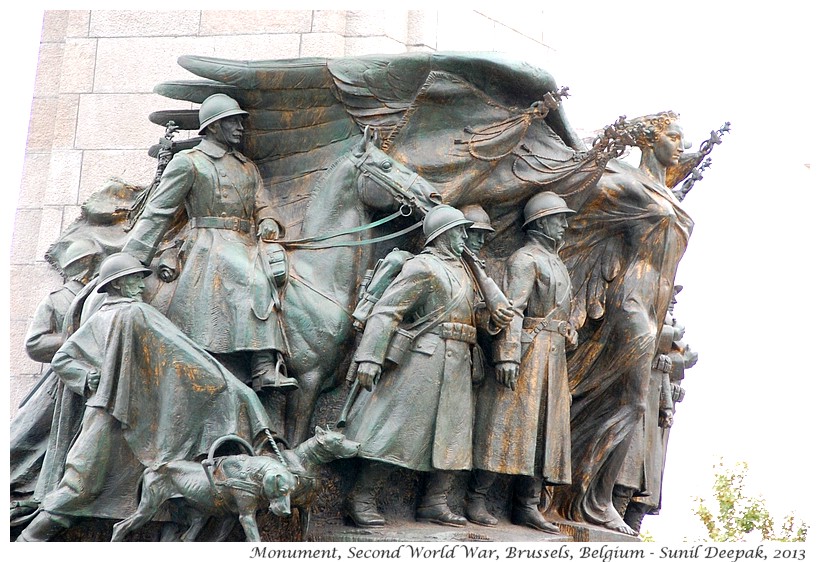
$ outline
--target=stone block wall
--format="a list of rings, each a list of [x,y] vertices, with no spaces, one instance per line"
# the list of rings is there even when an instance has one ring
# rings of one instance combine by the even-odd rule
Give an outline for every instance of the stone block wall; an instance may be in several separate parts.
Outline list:
[[[82,203],[112,176],[137,185],[149,185],[157,164],[146,152],[165,131],[148,121],[148,114],[159,109],[192,108],[192,103],[170,100],[151,92],[159,81],[195,78],[176,63],[180,55],[197,55],[244,60],[308,57],[335,57],[382,53],[447,50],[506,52],[548,68],[556,53],[544,43],[549,20],[544,11],[519,9],[487,11],[453,10],[383,10],[359,11],[307,10],[237,11],[45,11],[39,60],[11,251],[10,366],[10,415],[45,367],[29,359],[24,350],[25,331],[40,300],[62,283],[59,275],[43,258],[50,245],[79,216]]]

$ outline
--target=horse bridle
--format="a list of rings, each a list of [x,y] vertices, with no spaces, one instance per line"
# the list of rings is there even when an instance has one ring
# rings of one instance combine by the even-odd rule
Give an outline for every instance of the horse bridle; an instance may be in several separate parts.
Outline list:
[[[370,144],[360,156],[347,154],[347,158],[353,160],[354,166],[359,171],[358,182],[362,182],[366,179],[370,179],[386,189],[400,205],[398,210],[387,216],[364,225],[328,234],[292,240],[277,240],[276,242],[286,248],[293,249],[315,250],[339,247],[350,247],[374,244],[403,236],[417,229],[423,225],[421,220],[410,226],[399,231],[379,237],[364,240],[324,242],[328,240],[373,229],[401,217],[410,217],[415,209],[425,212],[424,207],[418,202],[418,198],[409,190],[421,177],[413,171],[407,190],[387,174],[382,172],[377,166],[367,168],[366,163],[371,152]]]

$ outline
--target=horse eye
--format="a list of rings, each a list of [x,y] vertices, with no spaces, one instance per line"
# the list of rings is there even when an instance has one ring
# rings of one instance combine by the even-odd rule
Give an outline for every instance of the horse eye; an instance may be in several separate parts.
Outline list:
[[[385,171],[389,171],[392,167],[392,163],[389,161],[385,161],[381,163],[382,170],[383,168]]]

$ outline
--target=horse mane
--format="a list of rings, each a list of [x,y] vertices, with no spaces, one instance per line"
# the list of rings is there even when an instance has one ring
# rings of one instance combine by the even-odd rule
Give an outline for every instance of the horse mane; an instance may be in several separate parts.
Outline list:
[[[328,181],[328,179],[338,166],[342,164],[343,161],[347,159],[347,153],[340,156],[327,167],[322,174],[311,190],[308,195],[304,213],[302,217],[302,223],[305,217],[311,209],[311,205],[315,202],[317,195],[325,186]]]

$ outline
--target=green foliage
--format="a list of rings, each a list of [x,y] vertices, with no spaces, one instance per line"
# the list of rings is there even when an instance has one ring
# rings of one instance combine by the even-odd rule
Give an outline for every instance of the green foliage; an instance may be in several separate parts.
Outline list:
[[[639,539],[643,542],[648,543],[652,543],[656,542],[652,534],[648,531],[646,531],[642,530],[639,535]]]
[[[715,481],[713,485],[714,498],[709,502],[696,497],[697,505],[695,512],[707,529],[709,540],[716,542],[758,541],[805,542],[809,527],[802,521],[798,521],[792,512],[777,526],[763,499],[759,497],[749,497],[745,490],[745,482],[748,472],[748,466],[746,462],[738,463],[733,467],[726,467],[722,460],[715,468]],[[717,509],[713,511],[716,503]]]

